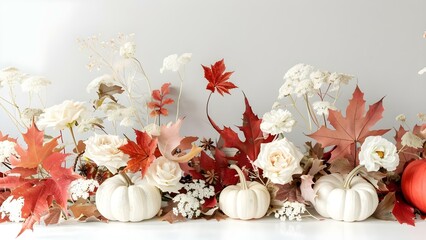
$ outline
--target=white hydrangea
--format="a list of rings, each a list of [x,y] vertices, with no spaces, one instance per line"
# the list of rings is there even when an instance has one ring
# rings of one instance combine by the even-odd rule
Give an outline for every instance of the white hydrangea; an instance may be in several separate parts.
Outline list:
[[[281,220],[282,221],[286,221],[287,219],[291,221],[293,220],[300,221],[302,220],[302,214],[306,212],[306,208],[304,204],[303,203],[286,201],[280,209],[275,211],[275,218],[277,218]]]
[[[100,110],[105,111],[103,112],[107,115],[107,119],[110,121],[120,121],[120,125],[128,127],[133,126],[134,122],[133,117],[134,117],[136,113],[136,109],[132,107],[125,107],[122,105],[113,102],[109,102],[109,103],[101,105]]]
[[[415,148],[422,148],[423,146],[423,141],[422,139],[411,132],[407,132],[402,136],[401,143],[404,146]]]
[[[200,216],[201,212],[201,206],[205,203],[205,199],[208,199],[215,196],[214,187],[212,186],[208,186],[204,180],[195,180],[191,183],[184,184],[184,189],[188,192],[185,194],[179,194],[173,198],[173,202],[178,202],[177,207],[173,207],[173,212],[176,216],[180,214],[184,217],[191,219],[191,218]]]
[[[7,216],[11,222],[21,222],[26,220],[22,218],[22,208],[24,204],[24,198],[20,197],[16,199],[13,198],[13,196],[9,196],[2,204],[0,207],[0,213],[1,213],[0,217],[3,219]]]
[[[103,120],[99,118],[95,117],[91,118],[88,118],[82,119],[78,125],[78,132],[82,133],[90,131],[94,129],[96,125],[100,125],[100,127],[103,123]]]
[[[314,69],[314,67],[310,65],[299,63],[301,64],[298,64],[289,69],[284,76],[284,79],[290,79],[298,81],[309,79],[309,77],[311,73]]]
[[[327,80],[327,83],[332,84],[332,88],[331,89],[332,91],[337,90],[339,89],[341,85],[346,85],[350,82],[349,81],[353,79],[353,76],[347,74],[332,72],[334,73],[331,73]]]
[[[17,157],[18,157],[18,155],[15,149],[16,143],[11,141],[5,140],[0,142],[0,163],[3,162],[13,155]]]
[[[323,115],[328,116],[329,112],[329,109],[334,110],[336,110],[336,107],[331,104],[330,102],[326,101],[318,101],[313,103],[313,108],[315,111],[317,115]]]
[[[406,116],[404,114],[401,114],[397,115],[395,119],[397,120],[395,121],[404,122],[406,121]]]
[[[185,65],[190,61],[192,57],[192,53],[185,53],[178,57],[178,55],[177,54],[173,54],[166,57],[163,61],[163,65],[161,69],[160,68],[160,73],[163,73],[165,70],[170,71],[177,72],[181,67]]]
[[[13,67],[8,67],[10,68],[7,68],[0,70],[0,87],[11,86],[21,83],[25,76],[25,74],[21,73],[18,69]]]
[[[303,80],[301,80],[297,85],[294,90],[294,93],[297,94],[297,97],[301,97],[305,95],[309,96],[307,97],[312,97],[315,92],[314,85],[312,81],[313,80],[307,79]]]
[[[289,95],[294,93],[295,85],[296,87],[297,83],[296,81],[291,79],[287,79],[284,83],[280,88],[279,90],[279,94],[278,99],[281,99]]]
[[[120,56],[124,57],[125,58],[130,58],[134,57],[136,49],[136,44],[133,42],[125,42],[120,48],[119,52]]]
[[[267,133],[275,135],[280,134],[286,132],[291,132],[293,127],[294,126],[296,122],[293,117],[291,113],[287,110],[279,109],[274,110],[274,109],[269,112],[265,113],[262,118],[262,122],[260,126],[261,130],[265,133]]]
[[[419,120],[419,121],[424,122],[426,122],[426,114],[424,113],[418,113],[417,116]]]
[[[22,91],[25,92],[38,93],[45,87],[51,84],[51,81],[44,77],[40,76],[32,76],[24,79],[21,85]]]
[[[75,201],[76,201],[80,198],[86,199],[89,198],[89,194],[95,191],[95,189],[99,187],[99,183],[95,180],[91,179],[84,180],[86,179],[78,179],[71,182],[69,189],[70,198]]]
[[[321,88],[323,84],[327,82],[328,76],[329,78],[330,73],[325,71],[316,70],[310,74],[310,79],[311,79],[313,84],[313,88],[317,90]]]
[[[99,88],[101,84],[103,84],[109,87],[111,87],[115,85],[120,86],[120,85],[112,76],[108,74],[104,74],[104,75],[98,77],[91,81],[88,85],[86,89],[86,90],[89,94],[92,91],[98,91]]]

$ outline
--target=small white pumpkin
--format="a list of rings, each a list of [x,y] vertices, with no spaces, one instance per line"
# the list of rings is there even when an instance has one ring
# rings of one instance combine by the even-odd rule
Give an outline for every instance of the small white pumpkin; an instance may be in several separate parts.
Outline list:
[[[313,189],[316,195],[316,197],[313,204],[316,210],[321,216],[337,220],[341,220],[349,222],[364,220],[372,215],[378,206],[378,198],[376,190],[374,186],[361,177],[349,174],[346,180],[341,174],[333,173],[333,174],[322,176],[315,184]]]
[[[236,185],[229,186],[222,190],[219,199],[219,207],[225,214],[231,218],[238,219],[246,220],[251,219],[262,218],[266,213],[269,207],[270,203],[270,194],[265,186],[257,182],[247,182],[244,175],[239,167],[235,165],[231,165],[230,169],[231,168],[236,170],[238,174],[240,182]]]
[[[122,173],[108,179],[100,185],[96,193],[96,204],[99,211],[103,216],[110,220],[117,220],[123,222],[136,222],[154,217],[159,211],[161,207],[161,195],[159,189],[152,185],[148,184],[146,180],[141,178],[140,172],[133,174]]]

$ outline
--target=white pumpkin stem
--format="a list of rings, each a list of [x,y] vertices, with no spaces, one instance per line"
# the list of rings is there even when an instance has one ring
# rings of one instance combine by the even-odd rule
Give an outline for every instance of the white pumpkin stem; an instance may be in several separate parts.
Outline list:
[[[129,176],[123,171],[121,172],[120,173],[120,174],[125,180],[127,184],[127,186],[131,186],[135,184],[131,181],[131,180]]]
[[[347,176],[345,180],[344,185],[343,185],[345,189],[349,189],[351,187],[351,183],[353,179],[360,171],[364,166],[363,165],[359,165],[353,169]]]
[[[247,190],[248,188],[246,179],[242,171],[237,165],[233,164],[229,167],[232,169],[236,170],[237,174],[238,174],[242,189],[243,190]]]

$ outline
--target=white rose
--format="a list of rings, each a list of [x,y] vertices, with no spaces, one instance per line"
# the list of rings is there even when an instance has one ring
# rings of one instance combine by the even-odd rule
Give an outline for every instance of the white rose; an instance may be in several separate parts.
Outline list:
[[[399,163],[399,158],[396,147],[395,145],[384,138],[380,136],[368,136],[365,140],[361,147],[360,154],[359,152],[360,165],[364,165],[368,171],[378,171],[382,166],[389,171],[395,170]]]
[[[93,161],[98,165],[106,166],[111,173],[116,173],[120,167],[126,166],[128,160],[128,156],[123,153],[119,148],[127,143],[127,139],[122,139],[117,136],[113,135],[101,135],[95,134],[95,136],[91,136],[89,139],[84,142],[86,145],[86,150],[83,156]]]
[[[136,46],[134,42],[125,42],[120,48],[120,56],[124,57],[125,58],[130,58],[134,57],[135,52],[136,50]]]
[[[180,167],[180,166],[177,162],[171,161],[163,157],[159,157],[151,164],[148,170],[146,177],[149,183],[156,186],[164,192],[173,192],[177,193],[184,185],[179,182],[183,174],[183,172]]]
[[[271,110],[271,111],[264,114],[262,120],[260,127],[263,132],[275,135],[286,132],[291,132],[293,127],[295,123],[296,122],[292,116],[292,115],[288,110],[278,109],[276,110]]]
[[[37,125],[43,129],[47,127],[52,127],[57,130],[62,130],[68,127],[76,122],[79,122],[83,116],[86,112],[86,107],[84,106],[85,102],[75,102],[67,100],[61,104],[53,106],[44,110],[44,113],[40,115],[40,118]]]
[[[271,182],[279,184],[284,184],[288,183],[292,181],[292,175],[295,174],[302,173],[302,169],[300,166],[300,162],[304,155],[290,142],[285,138],[283,139],[264,144],[261,144],[261,149],[257,159],[254,164],[263,170],[263,176],[271,180]]]

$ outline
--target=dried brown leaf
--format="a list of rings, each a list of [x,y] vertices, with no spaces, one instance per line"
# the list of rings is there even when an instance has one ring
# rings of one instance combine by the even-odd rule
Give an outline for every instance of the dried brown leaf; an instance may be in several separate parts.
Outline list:
[[[313,159],[311,168],[310,169],[308,173],[308,175],[313,176],[314,176],[318,173],[322,171],[322,170],[327,167],[324,165],[324,161],[319,159]]]
[[[334,173],[347,174],[353,169],[353,165],[350,163],[348,159],[339,159],[332,162],[329,169],[331,173]]]
[[[180,214],[177,215],[177,216],[172,212],[174,211],[170,211],[165,214],[165,215],[160,218],[161,221],[166,221],[172,224],[173,223],[177,222],[181,222],[186,221],[186,218],[184,217]]]
[[[394,221],[396,220],[393,214],[392,213],[393,207],[394,209],[395,199],[395,193],[393,192],[389,192],[383,199],[379,204],[376,210],[373,215],[375,218],[383,220]]]
[[[62,215],[62,210],[60,206],[56,204],[52,204],[54,205],[49,209],[49,212],[44,219],[46,226],[59,223],[59,221]]]
[[[87,201],[88,200],[82,199],[80,199],[71,206],[69,208],[73,214],[74,218],[79,220],[80,221],[85,222],[89,220],[93,220],[95,218],[99,221],[107,221],[107,219],[103,217],[97,209],[96,205]]]

